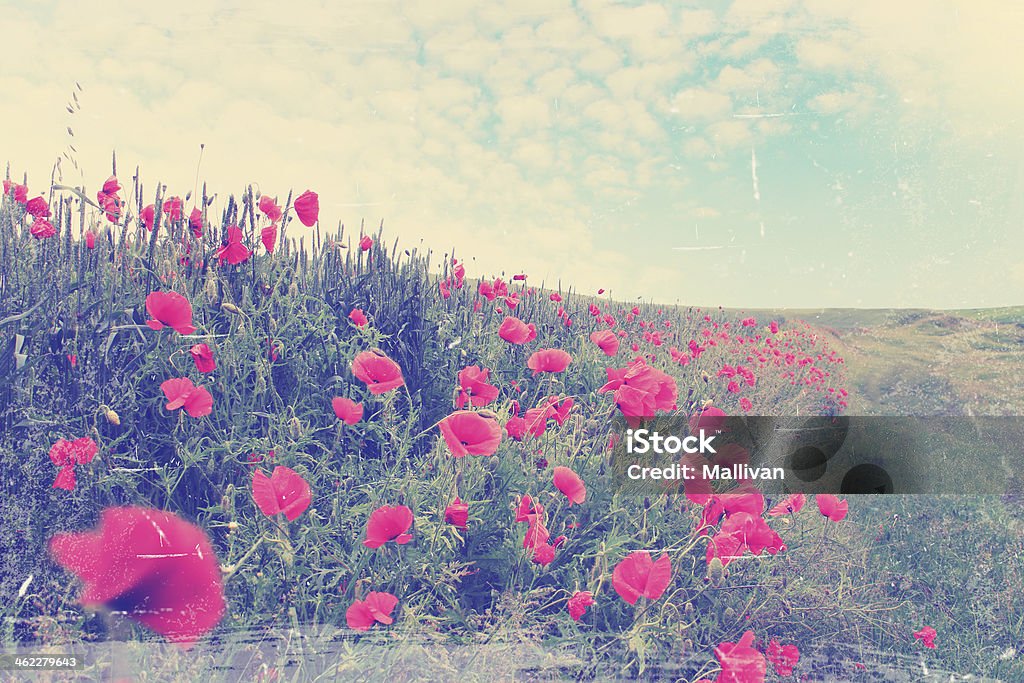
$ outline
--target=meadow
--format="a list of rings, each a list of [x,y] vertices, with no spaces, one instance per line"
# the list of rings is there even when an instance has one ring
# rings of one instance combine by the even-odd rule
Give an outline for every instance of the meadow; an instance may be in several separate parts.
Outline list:
[[[842,416],[855,401],[842,351],[822,329],[790,317],[615,301],[606,294],[535,281],[528,272],[476,273],[472,255],[423,251],[404,244],[387,226],[329,229],[319,224],[317,192],[260,194],[251,187],[216,204],[206,188],[188,194],[118,174],[92,188],[47,187],[8,177],[0,210],[0,519],[2,639],[6,652],[80,653],[86,665],[74,674],[35,672],[33,680],[378,680],[384,671],[399,680],[593,680],[634,679],[754,683],[793,680],[1024,680],[1021,505],[997,496],[765,496],[747,481],[734,490],[721,482],[656,496],[629,495],[613,482],[611,455],[622,419],[681,414],[695,430],[725,416]]]

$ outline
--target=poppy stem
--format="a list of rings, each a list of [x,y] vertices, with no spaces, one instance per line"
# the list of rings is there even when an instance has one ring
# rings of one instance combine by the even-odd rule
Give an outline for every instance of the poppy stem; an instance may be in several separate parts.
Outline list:
[[[253,554],[260,546],[265,538],[261,535],[256,541],[240,559],[231,566],[231,570],[225,574],[223,579],[225,583],[238,572],[238,571],[242,566]]]

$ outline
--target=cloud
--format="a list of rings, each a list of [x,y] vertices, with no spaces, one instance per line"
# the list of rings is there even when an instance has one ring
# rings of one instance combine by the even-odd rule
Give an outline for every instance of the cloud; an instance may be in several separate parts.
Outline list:
[[[692,87],[681,90],[671,97],[668,106],[668,111],[683,121],[687,122],[706,121],[715,121],[721,119],[729,114],[732,108],[732,100],[727,96],[704,88]]]

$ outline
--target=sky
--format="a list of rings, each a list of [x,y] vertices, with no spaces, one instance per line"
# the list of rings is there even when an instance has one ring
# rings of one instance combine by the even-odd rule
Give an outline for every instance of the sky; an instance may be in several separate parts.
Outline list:
[[[503,5],[459,0],[346,2],[91,2],[64,0],[17,3],[0,0],[5,49],[0,74],[0,157],[17,180],[27,173],[30,189],[44,192],[58,157],[63,181],[94,193],[110,173],[113,150],[123,180],[138,167],[149,194],[159,181],[181,197],[205,180],[222,203],[250,183],[283,202],[290,190],[319,192],[323,226],[384,225],[386,240],[465,258],[470,278],[527,272],[531,284],[572,286],[587,294],[604,287],[615,299],[741,308],[894,307],[963,308],[1024,305],[1024,92],[1021,88],[1024,4],[1007,1],[865,0],[741,0],[690,4],[521,0]]]

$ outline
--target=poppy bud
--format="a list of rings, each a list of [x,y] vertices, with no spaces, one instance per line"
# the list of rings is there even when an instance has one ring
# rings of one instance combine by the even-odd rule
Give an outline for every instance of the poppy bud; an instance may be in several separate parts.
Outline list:
[[[241,309],[229,302],[225,302],[221,304],[221,309],[227,312],[237,315],[241,315],[242,313]]]
[[[288,425],[289,433],[294,439],[299,439],[302,435],[302,425],[298,418],[293,416],[289,421]]]
[[[120,419],[118,414],[113,410],[106,406],[102,406],[101,411],[103,412],[104,416],[109,423],[116,426],[120,426]]]
[[[719,586],[724,577],[724,566],[720,558],[714,556],[708,566],[707,576],[714,584],[715,586]]]
[[[230,521],[227,525],[229,532],[237,530],[239,528],[239,524],[234,521]]]
[[[731,607],[727,607],[723,612],[723,616],[726,620],[730,620],[734,619],[736,615],[736,611]]]
[[[268,325],[271,332],[276,332],[278,328],[278,323],[276,319],[272,316],[268,316]]]
[[[298,287],[296,283],[292,282],[289,286],[288,292],[289,298],[293,298],[298,296]]]
[[[710,377],[706,372],[702,372],[702,378],[705,383],[709,383]]]
[[[212,301],[218,299],[218,285],[216,276],[210,270],[210,275],[207,277],[205,285],[205,292],[208,299]]]
[[[692,614],[694,610],[692,603],[688,602],[687,602],[684,607],[684,613],[687,615],[692,615]]]

